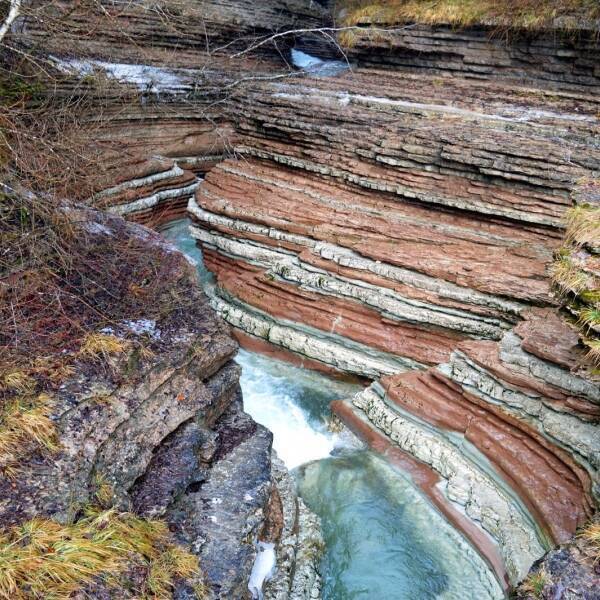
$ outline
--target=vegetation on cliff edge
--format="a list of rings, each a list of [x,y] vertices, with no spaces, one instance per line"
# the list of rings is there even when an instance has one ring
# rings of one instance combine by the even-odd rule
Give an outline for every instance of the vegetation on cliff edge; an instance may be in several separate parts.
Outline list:
[[[573,193],[580,202],[568,211],[565,218],[566,232],[563,244],[556,254],[555,260],[550,269],[551,276],[566,309],[571,315],[579,328],[581,341],[587,348],[587,357],[596,367],[600,367],[600,207],[594,200],[600,193],[600,181],[583,181]]]
[[[142,573],[137,589],[132,590],[132,597],[161,599],[172,598],[172,587],[175,579],[192,577],[198,570],[198,558],[173,543],[166,524],[160,521],[143,519],[129,513],[120,513],[112,509],[88,507],[81,519],[71,524],[61,524],[50,519],[36,518],[23,523],[0,535],[0,599],[17,600],[28,598],[60,600],[70,598],[74,592],[87,586],[102,585],[109,595],[111,587],[121,588],[121,577],[134,570]],[[204,597],[200,587],[195,590],[198,598]]]
[[[584,21],[591,22],[600,18],[600,3],[594,0],[410,0],[338,0],[336,8],[338,12],[343,10],[343,25],[367,24],[392,25],[408,22],[415,22],[429,24],[448,24],[461,27],[488,23],[503,27],[534,30],[555,26],[558,20],[565,29],[577,29]]]

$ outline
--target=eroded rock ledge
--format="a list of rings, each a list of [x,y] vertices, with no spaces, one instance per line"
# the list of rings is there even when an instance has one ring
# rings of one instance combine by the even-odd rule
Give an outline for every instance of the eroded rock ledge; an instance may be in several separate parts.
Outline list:
[[[152,308],[164,316],[155,320],[123,321],[103,330],[102,335],[124,340],[124,352],[108,360],[76,358],[70,373],[53,395],[49,416],[56,429],[57,450],[50,455],[36,450],[17,465],[15,477],[0,476],[0,524],[5,528],[46,517],[62,523],[76,520],[84,508],[101,500],[104,506],[167,522],[178,543],[198,557],[199,565],[192,581],[177,581],[174,598],[196,598],[191,583],[206,586],[204,598],[251,598],[248,581],[256,554],[256,542],[266,539],[277,544],[286,555],[279,568],[279,588],[287,599],[289,591],[302,585],[293,576],[297,554],[304,552],[304,545],[319,541],[318,522],[297,499],[280,463],[272,461],[272,434],[244,413],[239,384],[240,369],[234,362],[237,346],[228,327],[214,312],[200,288],[195,270],[175,248],[145,227],[127,223],[119,217],[88,210],[70,209],[74,228],[81,228],[79,235],[92,236],[94,245],[135,242],[135,247],[168,266],[162,273],[171,292],[171,304]],[[129,589],[99,579],[85,591],[88,596],[129,598],[137,597],[135,576]],[[299,561],[298,569],[318,598],[319,580],[314,571],[318,553]],[[275,507],[284,499],[284,524]]]

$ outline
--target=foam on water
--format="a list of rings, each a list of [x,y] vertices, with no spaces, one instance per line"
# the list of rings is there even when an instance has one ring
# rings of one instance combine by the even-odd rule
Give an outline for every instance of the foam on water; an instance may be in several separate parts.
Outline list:
[[[276,563],[275,543],[257,542],[257,555],[255,559],[248,584],[248,588],[251,593],[254,600],[262,600],[263,594],[262,590],[264,583],[270,579],[275,571]]]
[[[289,470],[308,462],[329,456],[338,443],[338,438],[327,430],[324,420],[328,398],[344,397],[356,391],[355,387],[326,379],[316,386],[314,380],[302,369],[269,359],[256,354],[241,350],[236,360],[242,367],[241,385],[243,390],[245,410],[256,420],[274,433],[273,446]],[[298,396],[310,394],[323,397],[324,403],[313,405],[313,415],[301,404]]]

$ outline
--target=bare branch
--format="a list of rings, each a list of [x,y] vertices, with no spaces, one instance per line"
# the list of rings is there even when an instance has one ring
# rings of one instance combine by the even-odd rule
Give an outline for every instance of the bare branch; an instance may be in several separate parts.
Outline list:
[[[3,39],[9,30],[12,24],[19,14],[20,9],[22,0],[10,0],[10,7],[6,18],[3,23],[0,27],[0,41]]]
[[[365,32],[365,28],[358,26],[347,26],[345,27],[306,28],[302,29],[288,30],[271,35],[253,44],[247,48],[233,55],[232,58],[236,58],[252,52],[262,46],[279,38],[291,35],[312,33],[315,34],[320,34],[331,40],[333,33],[355,30]],[[401,28],[383,28],[369,27],[368,32],[379,31],[383,31],[389,33],[403,31],[414,27],[414,25],[408,25]]]

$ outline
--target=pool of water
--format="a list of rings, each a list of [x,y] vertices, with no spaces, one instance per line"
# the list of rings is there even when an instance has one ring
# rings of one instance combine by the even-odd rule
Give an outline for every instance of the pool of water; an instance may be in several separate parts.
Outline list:
[[[241,349],[237,359],[243,370],[241,380],[245,410],[274,433],[274,449],[296,477],[299,492],[309,507],[321,517],[326,548],[322,566],[324,600],[427,600],[437,598],[451,600],[487,600],[503,596],[483,561],[465,540],[455,531],[423,496],[407,477],[378,456],[352,442],[352,437],[331,432],[327,425],[330,401],[350,396],[358,390],[358,386],[339,382],[323,375]],[[177,221],[164,230],[163,234],[196,262],[202,281],[208,284],[212,279],[203,267],[201,252],[189,235],[187,221]]]

